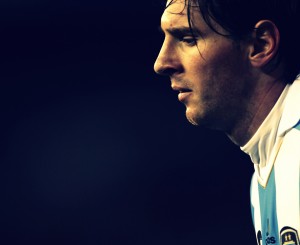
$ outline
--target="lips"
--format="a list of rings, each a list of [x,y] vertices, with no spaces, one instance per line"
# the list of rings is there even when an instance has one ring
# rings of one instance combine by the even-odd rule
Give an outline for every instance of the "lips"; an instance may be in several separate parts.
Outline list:
[[[172,89],[175,91],[178,91],[179,92],[178,96],[178,100],[181,102],[186,102],[189,95],[191,95],[192,91],[192,90],[187,88],[178,86],[172,85]]]
[[[177,92],[182,93],[191,92],[192,90],[187,88],[174,85],[172,85],[172,89],[175,91],[179,91]]]
[[[185,102],[186,103],[188,98],[191,94],[191,91],[187,92],[180,92],[178,95],[178,100],[181,102]]]
[[[182,89],[178,91],[180,92],[178,93],[184,93],[191,92],[191,90],[189,89]]]

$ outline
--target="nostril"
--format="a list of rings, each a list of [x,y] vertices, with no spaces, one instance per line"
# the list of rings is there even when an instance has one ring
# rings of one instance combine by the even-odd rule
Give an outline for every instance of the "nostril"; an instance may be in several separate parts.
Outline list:
[[[161,75],[170,76],[174,74],[174,72],[175,74],[177,70],[171,67],[165,67],[158,73]]]
[[[168,64],[162,63],[157,60],[154,65],[154,70],[157,74],[162,75],[169,76],[175,73],[176,71],[177,73],[177,69],[174,69],[176,68]]]
[[[161,68],[157,60],[156,60],[154,64],[154,68],[153,66],[155,72],[158,74],[160,74],[160,70]]]
[[[161,51],[156,60],[154,64],[154,69],[157,74],[162,75],[169,76],[175,74],[173,73],[178,73],[182,72],[183,67],[178,58],[174,54],[173,52],[173,55],[168,55],[169,53]]]

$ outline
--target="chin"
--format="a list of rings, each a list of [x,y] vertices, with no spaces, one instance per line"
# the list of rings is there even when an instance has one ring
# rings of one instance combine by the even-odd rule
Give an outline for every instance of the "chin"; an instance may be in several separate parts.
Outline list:
[[[196,113],[191,111],[191,110],[187,108],[186,113],[186,117],[189,122],[193,125],[198,126],[201,124],[201,119]]]
[[[214,128],[214,120],[210,120],[213,118],[210,118],[208,114],[206,114],[202,111],[200,112],[196,110],[192,110],[188,108],[187,107],[186,113],[186,117],[189,122],[193,125],[198,126],[202,126],[208,128]]]
[[[197,126],[199,125],[198,122],[197,122],[191,118],[187,117],[187,119],[192,125]]]

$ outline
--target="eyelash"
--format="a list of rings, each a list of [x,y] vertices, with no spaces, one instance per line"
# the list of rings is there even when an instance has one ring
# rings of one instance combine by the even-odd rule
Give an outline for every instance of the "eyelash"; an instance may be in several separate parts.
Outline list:
[[[183,37],[179,40],[182,42],[187,44],[188,45],[192,46],[196,44],[196,39],[193,37]]]

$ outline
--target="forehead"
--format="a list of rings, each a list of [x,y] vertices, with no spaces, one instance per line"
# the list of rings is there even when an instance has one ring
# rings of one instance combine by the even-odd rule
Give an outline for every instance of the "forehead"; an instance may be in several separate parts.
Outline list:
[[[187,22],[187,7],[188,1],[186,0],[168,0],[166,4],[166,9],[165,9],[161,19],[162,25],[164,24],[173,25],[177,24],[177,22],[180,22],[182,24],[183,22]],[[190,11],[191,15],[194,12],[191,7]]]
[[[181,15],[179,14],[186,15],[187,13],[187,8],[186,4],[188,4],[188,0],[168,0],[166,3],[166,7],[164,13],[165,14],[170,14]]]
[[[199,21],[202,22],[202,18],[199,9],[198,5],[194,4],[194,0],[168,0],[166,4],[166,7],[161,19],[162,26],[166,25],[171,26],[179,24],[182,25],[188,26],[188,14],[187,12],[188,8],[188,4],[189,6],[189,16],[192,21],[195,25],[198,22],[199,25]]]
[[[168,28],[172,28],[177,26],[188,27],[200,32],[205,32],[212,31],[218,34],[223,33],[223,35],[227,35],[228,33],[224,28],[215,21],[213,17],[209,16],[206,16],[205,21],[201,13],[200,7],[197,0],[167,0],[166,7],[163,14],[161,18],[161,28],[163,29]],[[209,19],[209,23],[207,22]],[[189,11],[189,13],[186,12]]]
[[[169,4],[177,3],[185,5],[189,4],[192,5],[196,6],[197,5],[198,7],[198,0],[167,0],[166,2],[166,6],[171,5]]]

